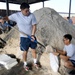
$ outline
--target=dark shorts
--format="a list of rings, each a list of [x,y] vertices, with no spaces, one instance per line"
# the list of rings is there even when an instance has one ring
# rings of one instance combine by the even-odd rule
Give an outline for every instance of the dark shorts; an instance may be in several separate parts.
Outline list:
[[[37,45],[37,43],[33,42],[28,38],[22,37],[20,37],[20,49],[23,51],[28,51],[29,47],[32,49],[36,49]]]
[[[75,67],[75,60],[70,60],[74,67]]]

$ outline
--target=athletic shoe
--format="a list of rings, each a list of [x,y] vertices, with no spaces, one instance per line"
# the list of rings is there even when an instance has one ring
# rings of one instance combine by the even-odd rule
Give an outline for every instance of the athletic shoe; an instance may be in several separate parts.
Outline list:
[[[34,67],[37,69],[39,69],[39,65],[37,64],[38,63],[34,64]]]
[[[29,67],[27,66],[28,65],[24,66],[24,69],[27,71],[29,71]]]

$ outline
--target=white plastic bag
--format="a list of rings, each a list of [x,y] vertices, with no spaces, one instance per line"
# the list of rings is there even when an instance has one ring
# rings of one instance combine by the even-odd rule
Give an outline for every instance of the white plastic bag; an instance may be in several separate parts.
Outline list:
[[[59,66],[59,61],[57,56],[56,56],[52,53],[50,53],[50,65],[52,69],[54,72],[58,72]]]

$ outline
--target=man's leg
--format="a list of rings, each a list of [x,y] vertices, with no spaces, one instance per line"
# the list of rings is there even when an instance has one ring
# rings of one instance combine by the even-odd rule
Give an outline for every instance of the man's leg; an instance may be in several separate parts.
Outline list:
[[[71,62],[72,61],[66,61],[64,65],[66,67],[70,69],[71,69],[75,70],[75,68]]]
[[[24,51],[23,54],[23,58],[24,64],[24,68],[27,72],[29,69],[29,68],[27,64],[27,55],[28,51]]]
[[[21,37],[20,40],[20,47],[23,52],[23,57],[24,67],[27,72],[29,69],[28,65],[27,64],[27,55],[29,47],[29,39],[25,38],[26,37]]]
[[[34,64],[38,63],[37,62],[37,59],[36,50],[34,49],[32,49],[32,55],[34,60]]]
[[[24,66],[28,65],[27,64],[27,53],[29,52],[25,51],[23,52],[23,56]]]
[[[34,65],[36,69],[39,69],[40,66],[37,62],[37,57],[36,50],[34,49],[32,49],[32,55],[34,59]]]

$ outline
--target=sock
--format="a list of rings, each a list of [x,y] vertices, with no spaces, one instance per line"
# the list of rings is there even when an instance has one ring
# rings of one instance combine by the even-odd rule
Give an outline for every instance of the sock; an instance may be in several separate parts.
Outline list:
[[[26,60],[24,63],[24,66],[28,65],[27,64]]]
[[[34,59],[34,64],[38,63],[37,62],[37,59]]]

